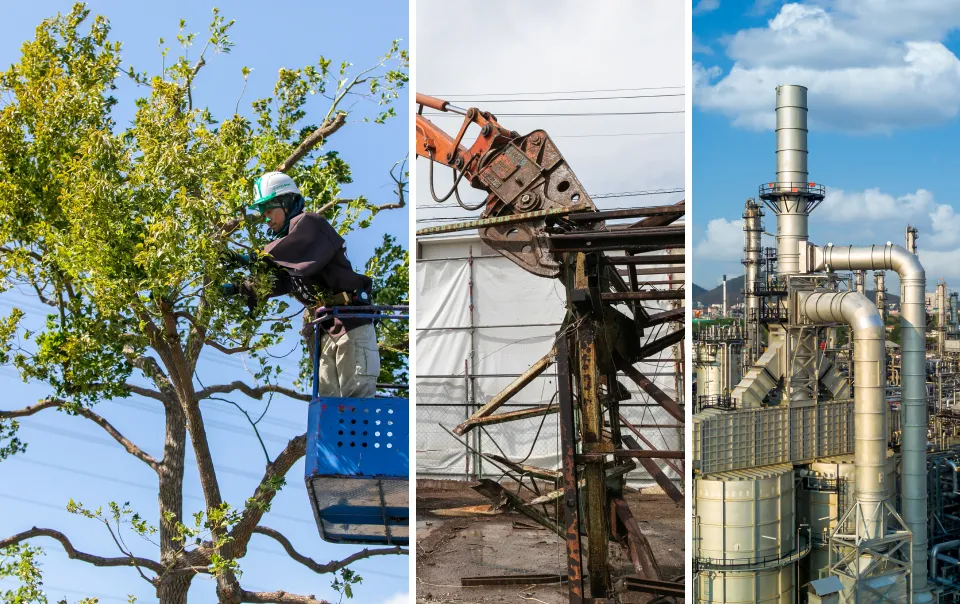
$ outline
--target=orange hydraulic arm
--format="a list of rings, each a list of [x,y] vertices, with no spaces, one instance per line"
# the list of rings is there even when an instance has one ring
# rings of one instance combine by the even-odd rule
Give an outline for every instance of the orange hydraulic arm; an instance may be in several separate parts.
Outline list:
[[[481,218],[498,218],[529,214],[531,219],[507,225],[491,225],[478,228],[481,239],[525,269],[539,275],[553,277],[559,273],[559,264],[548,250],[544,231],[545,223],[544,214],[571,211],[593,211],[595,206],[546,132],[537,130],[523,136],[500,125],[493,114],[475,108],[465,109],[452,105],[447,101],[417,93],[418,112],[416,119],[416,153],[430,160],[430,189],[435,201],[442,202],[454,194],[462,207],[473,210],[485,207]],[[465,116],[456,136],[452,137],[422,114],[424,107],[438,111],[455,113]],[[454,169],[454,187],[445,197],[438,197],[433,189],[433,161]],[[465,178],[471,186],[488,193],[485,203],[472,207],[465,205],[459,198],[456,187]],[[463,140],[469,127],[475,124],[480,128],[480,134],[473,143]]]

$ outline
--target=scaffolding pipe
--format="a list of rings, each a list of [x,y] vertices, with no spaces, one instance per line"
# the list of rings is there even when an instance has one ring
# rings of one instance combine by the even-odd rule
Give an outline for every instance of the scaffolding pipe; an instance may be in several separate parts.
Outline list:
[[[885,515],[883,503],[887,498],[887,488],[883,481],[885,473],[888,435],[885,393],[885,328],[876,307],[866,296],[856,292],[830,292],[826,293],[800,293],[798,303],[799,315],[816,324],[846,323],[853,332],[855,450],[855,494],[863,512],[862,536],[869,540],[885,537]]]
[[[902,400],[901,409],[902,440],[901,483],[902,516],[913,536],[912,549],[914,602],[928,602],[931,597],[927,582],[927,496],[926,463],[927,423],[925,349],[925,272],[917,257],[904,248],[889,243],[884,246],[852,246],[836,247],[830,244],[821,248],[813,248],[814,254],[813,263],[814,271],[893,270],[898,273],[903,293],[901,301]]]

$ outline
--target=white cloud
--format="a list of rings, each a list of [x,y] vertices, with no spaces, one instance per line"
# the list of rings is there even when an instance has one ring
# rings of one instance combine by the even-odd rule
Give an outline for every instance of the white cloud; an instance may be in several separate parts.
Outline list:
[[[696,15],[712,12],[718,9],[720,5],[720,0],[699,0],[699,1],[693,10],[693,14]]]
[[[386,600],[384,604],[407,604],[411,601],[408,593],[404,592],[405,593],[398,593]]]
[[[714,54],[714,50],[709,46],[703,43],[694,35],[692,43],[692,52],[695,54],[701,54],[710,55]]]
[[[960,241],[960,215],[956,214],[952,206],[944,204],[938,204],[929,215],[931,222],[932,232],[929,237],[929,239],[934,247],[944,247],[957,245]]]
[[[924,249],[922,245],[918,245],[918,256],[926,274],[927,286],[928,291],[933,290],[933,285],[941,278],[946,278],[950,289],[954,289],[960,279],[960,249],[940,251]]]
[[[589,112],[672,111],[684,109],[684,97],[582,101],[484,103],[489,94],[605,89],[627,86],[683,86],[685,70],[684,40],[685,4],[674,0],[647,0],[643,2],[592,3],[587,11],[581,1],[561,0],[551,3],[547,12],[537,3],[503,0],[457,3],[440,0],[419,0],[417,14],[417,92],[436,95],[474,95],[448,99],[458,105],[473,106],[496,113],[504,126],[524,134],[540,127],[548,132],[588,193],[597,193],[680,187],[685,183],[685,150],[683,134],[632,136],[637,133],[683,132],[685,114],[543,118],[504,115],[514,113],[572,113]],[[477,39],[483,39],[484,63],[499,66],[494,77],[478,76],[478,70],[463,68],[463,57],[477,53]],[[417,161],[416,183],[417,205],[432,205],[427,160]],[[560,43],[552,45],[547,53],[523,25],[536,22],[541,30],[558,32]],[[450,170],[435,165],[436,192],[442,196],[452,184]],[[461,125],[461,117],[431,117],[435,124],[454,136]],[[460,188],[465,202],[481,201],[485,196],[464,183]],[[431,210],[417,210],[417,219],[458,215],[449,210]],[[490,13],[509,13],[512,17],[497,27],[489,27]],[[618,207],[627,205],[623,199],[597,200],[598,207]],[[641,203],[668,204],[683,197],[651,199]],[[517,57],[535,57],[536,69]],[[637,60],[656,55],[657,61]],[[623,84],[625,73],[633,84]],[[610,93],[584,96],[619,96]]]
[[[923,215],[934,204],[933,193],[924,189],[919,189],[915,192],[895,197],[876,188],[872,188],[863,191],[855,192],[847,192],[841,189],[829,189],[818,213],[829,217],[831,222],[887,221],[893,219],[906,219]]]
[[[712,261],[710,262],[735,260],[742,257],[744,238],[742,220],[729,221],[723,218],[718,218],[708,221],[704,238],[695,246],[694,257],[701,261]]]
[[[808,87],[812,127],[862,133],[888,133],[895,129],[937,124],[954,118],[960,108],[960,59],[941,43],[941,37],[960,24],[960,0],[945,8],[924,2],[927,25],[906,24],[913,21],[912,6],[909,20],[901,11],[893,12],[893,3],[870,0],[888,21],[882,35],[878,35],[878,16],[847,0],[826,1],[826,6],[790,3],[782,6],[766,27],[741,30],[725,40],[727,55],[736,62],[724,76],[721,71],[698,66],[701,77],[695,81],[697,88],[695,100],[702,109],[717,111],[729,116],[737,126],[753,129],[772,129],[774,124],[774,90],[778,84],[793,83]]]

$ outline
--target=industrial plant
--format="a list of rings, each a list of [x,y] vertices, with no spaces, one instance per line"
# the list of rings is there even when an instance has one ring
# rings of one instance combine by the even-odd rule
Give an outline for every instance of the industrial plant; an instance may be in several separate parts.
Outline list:
[[[825,187],[808,176],[807,88],[786,84],[776,89],[776,180],[759,185],[757,196],[746,201],[743,213],[743,305],[734,314],[724,301],[719,317],[694,323],[693,340],[696,397],[693,418],[693,557],[696,602],[960,602],[960,414],[956,406],[956,378],[960,355],[956,297],[943,282],[928,283],[916,228],[906,224],[904,246],[882,241],[863,246],[808,241],[808,220],[825,196]],[[775,219],[776,248],[763,248],[760,237]],[[899,298],[894,304],[887,277],[899,280]],[[867,296],[868,273],[872,273],[874,294]]]

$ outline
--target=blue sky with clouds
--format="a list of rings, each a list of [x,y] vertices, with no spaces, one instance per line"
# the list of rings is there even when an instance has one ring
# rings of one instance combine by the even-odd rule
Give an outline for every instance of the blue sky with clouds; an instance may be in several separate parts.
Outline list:
[[[103,525],[68,514],[63,508],[70,497],[91,507],[128,500],[151,523],[157,522],[155,475],[91,422],[52,411],[21,420],[22,438],[29,443],[28,453],[0,463],[0,537],[38,526],[63,530],[79,550],[101,555],[119,555]],[[198,78],[194,103],[209,106],[217,117],[232,114],[243,85],[241,67],[254,68],[239,110],[250,116],[250,101],[271,94],[278,69],[314,65],[322,54],[338,64],[347,59],[359,67],[371,66],[395,38],[408,39],[408,4],[386,0],[357,4],[326,5],[304,0],[294,0],[278,5],[249,2],[219,3],[223,15],[237,21],[230,34],[236,46],[231,54],[212,57]],[[156,72],[160,66],[158,38],[174,41],[180,17],[187,19],[189,31],[205,32],[214,4],[208,1],[148,3],[95,0],[88,3],[93,12],[109,17],[113,26],[112,39],[124,41],[123,64]],[[397,102],[399,118],[382,125],[350,123],[328,142],[352,166],[355,183],[344,188],[344,198],[363,194],[379,204],[394,201],[389,169],[408,152],[407,95]],[[251,494],[263,473],[264,458],[256,439],[238,410],[213,402],[203,408],[224,498],[238,506]],[[99,597],[102,602],[126,602],[128,593],[136,595],[140,602],[156,602],[151,588],[132,569],[97,569],[79,561],[70,561],[53,540],[36,539],[48,553],[42,560],[48,596],[54,601]],[[248,556],[241,561],[246,590],[285,590],[337,601],[328,575],[319,576],[288,558],[280,546],[268,538],[254,536]],[[303,482],[303,462],[293,467],[264,524],[285,532],[300,552],[322,563],[345,557],[360,547],[328,545],[319,539]],[[127,436],[157,458],[162,455],[162,411],[153,400],[134,397],[96,409]],[[30,38],[41,19],[71,10],[69,0],[5,4],[1,14],[5,32],[0,38],[0,70],[17,60],[21,43]],[[378,557],[354,564],[365,580],[355,591],[359,602],[407,602],[408,557]],[[268,450],[275,456],[291,438],[305,431],[306,404],[277,397],[265,417],[262,433]],[[405,210],[380,214],[370,229],[347,237],[352,259],[359,264],[368,257],[387,231],[406,244],[409,218]],[[6,409],[28,406],[49,393],[40,383],[23,384],[13,369],[0,366],[1,406]],[[197,371],[207,385],[249,378],[242,359],[206,352]],[[25,309],[31,326],[40,325],[46,310],[36,301],[14,290],[0,296],[0,314],[6,316],[14,305]],[[188,514],[203,508],[193,455],[188,450],[184,509]],[[136,87],[121,81],[116,114],[121,126],[133,116]],[[214,582],[200,577],[192,583],[190,602],[216,602]],[[296,374],[297,354],[278,360],[288,384]],[[320,119],[326,110],[323,99],[311,96],[307,121]],[[155,558],[155,547],[134,537],[130,543],[137,554]],[[298,346],[298,334],[292,332],[278,348],[281,355]],[[250,413],[263,411],[263,402],[248,400]],[[10,581],[0,581],[0,592],[13,586]]]
[[[956,208],[960,95],[960,1],[954,0],[818,0],[804,4],[767,1],[694,0],[694,112],[693,116],[694,282],[708,288],[718,284],[722,274],[741,275],[742,233],[740,219],[745,199],[756,196],[756,186],[773,178],[775,170],[774,101],[777,84],[799,84],[809,88],[809,168],[811,181],[827,185],[827,199],[810,217],[811,242],[864,245],[891,241],[902,246],[907,223],[920,227],[919,256],[927,271],[928,287],[941,277],[960,290],[960,217]],[[763,224],[767,232],[776,232],[775,216],[768,211]],[[764,246],[775,246],[774,237],[764,237]]]

